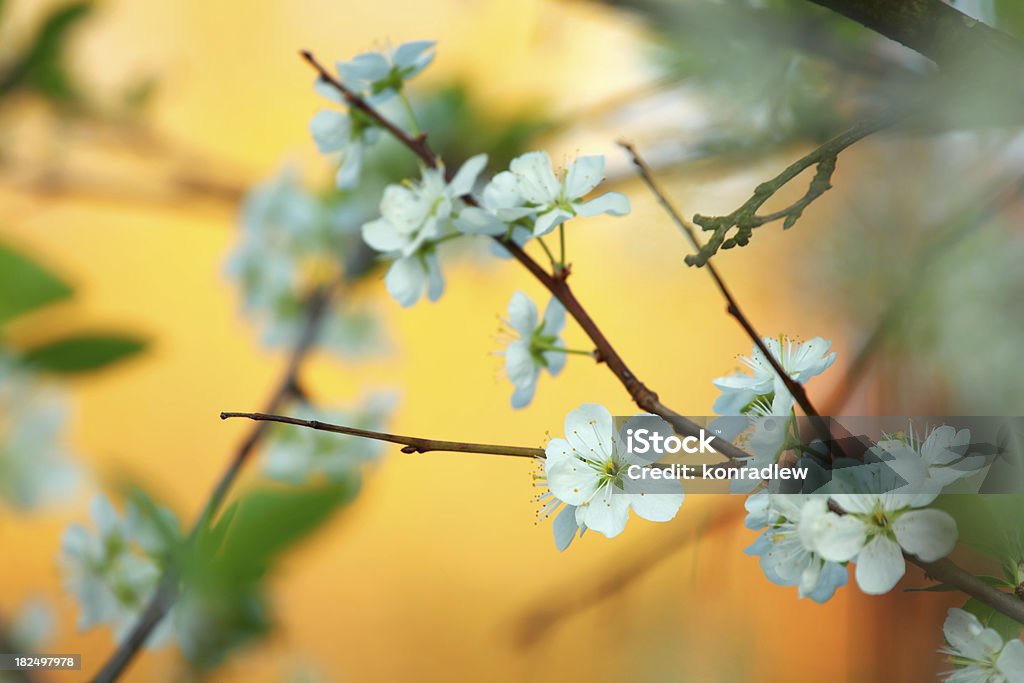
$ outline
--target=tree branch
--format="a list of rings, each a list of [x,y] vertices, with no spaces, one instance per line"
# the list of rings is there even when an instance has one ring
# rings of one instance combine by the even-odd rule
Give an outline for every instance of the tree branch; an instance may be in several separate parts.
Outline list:
[[[940,67],[955,70],[967,65],[972,67],[980,64],[972,58],[1004,60],[1008,58],[1020,62],[1024,57],[1020,44],[1008,35],[972,18],[940,0],[808,0],[812,3],[827,8],[856,22],[873,31],[902,44],[937,63]]]
[[[545,450],[540,448],[439,440],[393,434],[291,417],[264,413],[230,412],[221,412],[220,419],[241,418],[264,422],[274,422],[299,426],[317,430],[377,440],[403,445],[401,451],[405,453],[458,452],[532,458],[545,458]]]
[[[154,629],[166,615],[177,599],[178,577],[173,567],[169,567],[162,576],[156,590],[133,628],[93,679],[94,683],[109,683],[118,679],[132,659],[136,656]],[[314,344],[322,325],[323,320],[339,284],[333,283],[314,292],[307,305],[307,319],[299,339],[293,348],[284,372],[267,404],[266,412],[275,412],[291,397],[302,365]],[[255,425],[240,445],[230,463],[211,493],[190,533],[190,539],[215,515],[256,446],[265,434],[268,425],[262,422]]]
[[[574,294],[563,275],[552,275],[513,241],[496,236],[495,240],[505,249],[559,301],[591,340],[597,351],[598,357],[618,379],[635,403],[642,409],[666,419],[678,433],[686,435],[699,435],[700,426],[663,405],[656,393],[645,385],[631,370]],[[361,111],[411,151],[429,167],[440,167],[440,160],[430,148],[425,134],[413,137],[382,115],[371,105],[328,72],[309,51],[301,51],[301,55],[316,71],[322,81],[337,90],[349,105]],[[743,451],[724,439],[715,438],[712,443],[716,451],[731,459],[748,457]],[[471,206],[480,206],[474,196],[467,194],[460,198]]]
[[[839,154],[857,141],[891,125],[898,117],[891,115],[876,118],[854,126],[833,138],[803,157],[794,162],[775,177],[757,186],[752,196],[731,214],[720,216],[695,215],[693,221],[704,230],[713,233],[702,247],[698,245],[696,254],[686,256],[686,264],[693,266],[704,266],[719,249],[727,249],[748,244],[754,229],[768,223],[784,219],[783,229],[787,229],[793,226],[808,206],[830,189]],[[784,186],[811,167],[817,168],[815,174],[803,196],[785,208],[769,214],[760,215],[756,212]],[[736,234],[727,238],[728,233],[734,229]]]

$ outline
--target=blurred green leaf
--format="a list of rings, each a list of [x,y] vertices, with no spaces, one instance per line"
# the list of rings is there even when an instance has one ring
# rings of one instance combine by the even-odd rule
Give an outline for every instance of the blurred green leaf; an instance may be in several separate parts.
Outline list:
[[[41,266],[7,247],[0,245],[0,325],[20,315],[69,296],[72,290],[67,284]]]
[[[176,631],[183,650],[192,662],[202,667],[211,667],[221,662],[230,650],[264,634],[271,627],[263,591],[262,580],[282,553],[306,537],[329,519],[331,515],[353,498],[358,488],[357,478],[345,483],[311,488],[263,488],[247,493],[226,509],[214,524],[205,526],[198,532],[183,561],[183,593],[177,616]]]
[[[66,104],[76,102],[79,98],[68,73],[65,51],[72,30],[91,12],[92,2],[82,1],[56,8],[46,17],[34,36],[21,54],[0,78],[0,97],[23,87],[30,88],[57,102]]]
[[[86,372],[100,369],[139,353],[147,346],[145,341],[131,336],[104,334],[75,336],[44,344],[29,350],[23,356],[25,362],[44,371],[66,374]]]
[[[957,522],[959,540],[994,559],[1001,561],[1022,557],[1021,552],[1024,547],[1024,530],[1019,522],[1024,518],[1024,495],[944,495],[936,499],[935,506],[951,514]]]
[[[974,598],[970,598],[962,608],[975,615],[984,626],[996,630],[1004,640],[1015,639],[1019,637],[1024,626],[1020,623],[996,610],[992,607]]]

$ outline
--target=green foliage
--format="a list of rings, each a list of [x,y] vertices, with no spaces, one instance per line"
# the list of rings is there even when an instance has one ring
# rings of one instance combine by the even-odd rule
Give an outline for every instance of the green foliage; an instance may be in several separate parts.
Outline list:
[[[108,334],[82,334],[47,343],[29,350],[24,353],[24,361],[40,370],[62,374],[80,373],[98,370],[137,354],[146,348],[146,342],[133,336]]]
[[[992,607],[974,598],[970,598],[964,605],[963,609],[975,615],[983,626],[996,630],[1004,640],[1014,639],[1020,637],[1023,626],[1018,622],[996,610]]]
[[[221,662],[230,650],[266,633],[271,628],[262,582],[283,553],[320,527],[339,509],[353,499],[358,489],[357,479],[345,483],[311,488],[262,488],[247,493],[226,509],[216,522],[201,528],[186,551],[182,566],[182,596],[176,617],[176,630],[183,650],[190,660],[202,667],[212,667]]]
[[[80,101],[80,97],[74,86],[73,81],[67,69],[66,47],[73,32],[92,9],[92,3],[86,0],[72,3],[56,8],[46,17],[33,37],[11,64],[5,67],[0,77],[0,97],[21,89],[30,89],[59,104],[72,104]]]
[[[1001,563],[1010,558],[1021,558],[1024,539],[1021,521],[1024,517],[1024,495],[947,495],[938,497],[935,506],[951,514],[957,522],[959,540]]]
[[[26,257],[0,244],[0,325],[16,317],[70,296],[73,289],[55,275]]]

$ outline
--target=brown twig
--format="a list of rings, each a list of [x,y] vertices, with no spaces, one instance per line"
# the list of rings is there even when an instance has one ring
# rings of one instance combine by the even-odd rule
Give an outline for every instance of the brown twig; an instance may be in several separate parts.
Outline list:
[[[654,391],[649,388],[633,373],[577,298],[565,278],[549,273],[513,241],[496,235],[495,240],[505,249],[558,300],[588,336],[596,349],[596,357],[608,367],[624,387],[634,402],[643,410],[664,417],[679,434],[698,435],[701,428],[695,423],[663,405]],[[336,78],[308,51],[302,51],[301,55],[317,72],[321,80],[336,89],[348,104],[362,112],[411,151],[430,168],[440,167],[440,160],[430,148],[425,134],[413,137],[382,115],[371,105]],[[743,451],[725,440],[716,438],[712,443],[716,451],[731,459],[749,457]],[[470,194],[460,198],[470,206],[479,206],[477,200]]]
[[[740,325],[758,350],[762,353],[801,409],[810,419],[820,438],[827,444],[832,443],[830,431],[821,416],[811,402],[802,384],[794,380],[782,366],[780,362],[769,350],[749,319],[742,310],[713,263],[708,262],[705,266],[727,304],[727,311]],[[694,249],[700,251],[700,245],[695,228],[684,219],[655,181],[651,169],[633,145],[626,141],[620,141],[619,145],[629,154],[641,177],[660,205],[689,240]]]
[[[178,578],[173,568],[169,568],[163,575],[153,596],[141,613],[134,627],[92,680],[96,683],[109,683],[116,680],[139,651],[155,628],[166,615],[177,598]],[[267,404],[266,412],[275,412],[291,397],[303,363],[313,346],[330,303],[340,284],[336,283],[317,290],[308,301],[306,322],[299,339],[293,348],[285,370]],[[262,422],[255,425],[240,445],[227,468],[214,488],[190,534],[190,539],[214,516],[226,497],[231,487],[266,431],[268,424]]]
[[[263,413],[233,412],[221,412],[220,419],[241,418],[264,422],[274,422],[304,427],[312,429],[388,442],[403,445],[401,451],[405,453],[458,452],[532,458],[544,458],[545,450],[540,448],[439,440],[393,434],[286,416]]]

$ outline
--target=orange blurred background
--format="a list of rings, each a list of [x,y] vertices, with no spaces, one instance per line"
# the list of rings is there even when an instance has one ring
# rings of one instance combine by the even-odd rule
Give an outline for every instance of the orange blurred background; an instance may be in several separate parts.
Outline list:
[[[671,525],[634,519],[614,542],[591,533],[562,555],[554,548],[548,523],[534,524],[530,463],[461,454],[404,455],[391,448],[353,505],[286,559],[273,581],[273,604],[280,626],[269,639],[237,652],[209,681],[280,681],[310,670],[326,680],[875,681],[882,665],[898,680],[930,678],[945,666],[936,654],[945,599],[931,595],[867,598],[851,583],[823,606],[766,581],[755,559],[741,553],[756,537],[742,526],[741,497],[691,496]],[[111,371],[74,381],[70,442],[94,477],[74,499],[39,516],[0,511],[0,612],[10,615],[27,596],[41,595],[57,605],[58,626],[50,650],[83,653],[84,671],[41,675],[40,680],[76,680],[96,670],[114,646],[108,630],[75,631],[76,604],[61,588],[55,559],[62,530],[70,521],[86,521],[89,496],[124,471],[146,483],[190,525],[248,425],[218,420],[219,411],[258,409],[282,370],[283,354],[266,352],[238,310],[238,294],[224,276],[224,259],[237,238],[235,207],[221,201],[134,201],[130,194],[40,193],[1,186],[0,239],[47,264],[75,285],[75,299],[19,323],[12,333],[18,342],[90,324],[140,332],[153,341],[147,353]],[[438,58],[415,88],[461,78],[485,108],[501,115],[541,101],[550,113],[568,112],[627,91],[648,77],[640,27],[612,12],[585,4],[521,0],[217,2],[108,0],[73,46],[76,68],[98,93],[150,72],[160,75],[160,88],[146,124],[172,143],[178,164],[213,157],[242,188],[268,176],[287,158],[298,160],[319,179],[330,171],[309,140],[308,121],[321,104],[296,50],[308,47],[326,61],[347,57],[384,40],[438,39]],[[304,386],[323,404],[348,404],[373,387],[396,388],[401,399],[389,428],[397,433],[535,446],[560,433],[563,416],[584,401],[599,401],[620,415],[634,408],[607,369],[574,356],[557,382],[545,376],[530,408],[513,413],[495,338],[500,314],[516,288],[542,301],[542,291],[513,262],[462,261],[445,266],[449,289],[440,302],[402,310],[387,298],[381,281],[364,285],[358,295],[378,298],[395,351],[383,358],[351,365],[317,354],[303,370]],[[618,183],[635,207],[627,219],[595,218],[573,226],[568,239],[574,289],[635,372],[680,413],[706,415],[716,394],[709,380],[730,371],[751,345],[724,309],[706,273],[682,265],[687,244],[636,181]],[[839,354],[837,369],[811,384],[812,396],[826,396],[849,350],[836,316],[795,296],[800,274],[779,266],[799,256],[828,221],[829,209],[818,209],[790,233],[767,227],[750,248],[726,253],[719,266],[763,333],[831,337]],[[735,172],[668,175],[664,181],[686,214],[729,211],[801,150],[794,149]],[[43,136],[42,113],[27,107],[16,135],[84,167],[121,177],[133,161]],[[557,161],[581,151],[603,153],[621,170],[625,162],[611,131],[585,131],[540,140]],[[171,647],[139,656],[126,681],[189,680],[188,668]],[[29,25],[48,3],[13,3],[8,26]],[[855,150],[843,159],[835,190],[859,159]],[[567,346],[582,347],[585,337],[569,324]],[[142,190],[159,182],[140,175]]]

